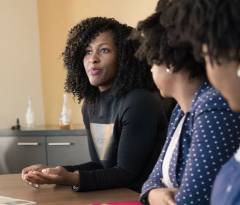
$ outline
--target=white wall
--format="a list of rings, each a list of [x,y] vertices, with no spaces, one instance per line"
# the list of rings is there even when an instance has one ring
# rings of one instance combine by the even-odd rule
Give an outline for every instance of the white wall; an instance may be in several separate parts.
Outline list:
[[[37,0],[0,0],[0,129],[4,129],[9,128],[14,125],[18,117],[22,126],[26,126],[25,119],[25,115],[27,107],[27,96],[30,95],[33,101],[33,107],[35,115],[35,119],[36,125],[43,125],[44,121],[42,93],[41,71],[40,62],[39,35],[38,23]]]

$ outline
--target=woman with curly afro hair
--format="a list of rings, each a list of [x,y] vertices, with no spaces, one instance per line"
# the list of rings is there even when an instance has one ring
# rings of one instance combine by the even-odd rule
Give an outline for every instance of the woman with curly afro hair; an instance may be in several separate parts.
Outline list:
[[[50,184],[55,183],[72,185],[74,191],[85,191],[123,187],[127,187],[136,191],[140,192],[142,185],[149,175],[157,160],[166,138],[167,130],[167,121],[161,103],[159,92],[153,81],[148,64],[144,60],[140,61],[134,55],[140,44],[138,39],[132,40],[127,38],[134,29],[113,19],[98,17],[93,18],[89,18],[76,25],[70,32],[65,51],[63,54],[65,66],[67,70],[67,77],[65,85],[66,91],[74,94],[80,102],[84,100],[82,110],[84,122],[87,132],[89,150],[92,161],[85,164],[52,168],[43,165],[33,166],[24,169],[22,173],[24,179],[36,186],[40,184]],[[38,170],[33,174],[28,172],[33,170]]]
[[[228,102],[231,109],[235,112],[240,112],[240,94],[239,90],[240,86],[240,7],[240,0],[185,0],[183,1],[179,1],[179,4],[174,4],[171,13],[168,15],[177,14],[176,22],[180,35],[184,34],[180,41],[190,42],[194,48],[196,57],[204,56],[205,62],[206,62],[207,74],[211,82],[222,94]],[[219,173],[214,183],[211,199],[211,205],[236,205],[240,204],[240,147],[235,155],[226,163]],[[226,121],[225,127],[229,124],[233,123],[233,119]],[[226,138],[232,139],[234,136],[225,133]],[[238,123],[234,129],[238,129],[240,123],[238,119]],[[238,132],[236,137],[240,137]],[[238,146],[239,143],[234,145],[234,146]]]
[[[172,1],[168,0],[161,0],[158,3],[155,13],[143,21],[139,22],[138,29],[144,37],[142,44],[136,54],[138,58],[142,59],[146,57],[148,61],[152,66],[152,72],[153,78],[163,97],[173,97],[178,103],[174,110],[170,121],[166,143],[163,148],[160,157],[147,181],[144,183],[140,199],[143,204],[160,205],[204,205],[210,205],[209,200],[214,178],[221,167],[237,149],[236,145],[240,143],[240,127],[236,127],[240,122],[240,116],[231,112],[226,101],[221,95],[209,82],[205,73],[205,66],[203,62],[197,62],[192,53],[192,48],[188,43],[177,44],[178,36],[176,33],[175,25],[172,20],[167,18],[166,13],[171,7]],[[231,119],[233,121],[226,127],[226,121]],[[236,137],[225,138],[225,133]]]

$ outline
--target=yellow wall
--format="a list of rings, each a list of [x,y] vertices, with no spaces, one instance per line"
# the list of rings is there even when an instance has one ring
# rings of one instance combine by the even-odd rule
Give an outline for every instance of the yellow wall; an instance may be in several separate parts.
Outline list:
[[[0,51],[0,129],[8,129],[16,123],[16,118],[20,118],[20,123],[23,127],[26,126],[25,119],[25,114],[27,110],[27,96],[30,95],[33,100],[33,107],[36,125],[43,125],[44,121],[43,108],[42,93],[41,70],[40,62],[39,39],[38,19],[37,6],[37,0],[1,0],[0,3]]]
[[[157,3],[157,0],[37,0],[38,4],[39,25],[40,37],[40,47],[43,89],[43,96],[45,120],[45,124],[57,124],[60,116],[62,103],[63,99],[62,95],[64,91],[64,84],[66,76],[66,72],[63,68],[62,59],[58,59],[60,55],[64,50],[68,32],[72,27],[80,21],[88,17],[101,16],[112,17],[123,23],[127,23],[127,24],[135,27],[138,21],[143,19],[152,13],[153,13]],[[82,124],[81,109],[77,102],[75,104],[72,100],[71,105],[73,113],[73,124]]]

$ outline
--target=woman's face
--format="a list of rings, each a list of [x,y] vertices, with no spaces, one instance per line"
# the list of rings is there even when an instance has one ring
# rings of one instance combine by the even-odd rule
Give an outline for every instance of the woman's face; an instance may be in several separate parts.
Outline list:
[[[101,92],[104,91],[113,86],[114,81],[116,77],[118,68],[117,67],[117,48],[115,44],[113,39],[113,35],[111,31],[106,31],[101,33],[93,39],[85,50],[85,56],[83,60],[84,66],[91,85],[98,87]]]
[[[208,77],[213,86],[221,92],[222,94],[227,100],[231,109],[236,112],[240,112],[240,79],[237,75],[237,71],[239,67],[239,62],[235,61],[228,61],[227,59],[223,58],[219,58],[219,64],[215,61],[211,62],[209,56],[205,54],[204,57],[206,64],[206,68]],[[203,53],[207,53],[208,50],[206,45],[204,44],[202,48]]]
[[[170,86],[173,79],[172,74],[167,72],[167,66],[163,64],[158,66],[159,65],[153,64],[152,68],[151,69],[152,74],[153,78],[154,81],[156,85],[160,91],[162,96],[166,98],[171,97],[171,86]]]

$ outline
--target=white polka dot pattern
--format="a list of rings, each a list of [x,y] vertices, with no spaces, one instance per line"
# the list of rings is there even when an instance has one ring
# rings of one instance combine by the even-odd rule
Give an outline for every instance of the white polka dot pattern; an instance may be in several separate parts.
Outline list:
[[[234,153],[237,149],[240,143],[240,115],[231,112],[225,99],[221,96],[219,92],[212,87],[208,82],[204,82],[200,87],[197,92],[190,108],[189,112],[186,113],[186,117],[178,144],[175,148],[170,164],[169,170],[170,180],[175,188],[179,188],[179,193],[175,196],[175,200],[178,205],[188,205],[192,204],[197,205],[208,205],[210,204],[209,200],[213,182],[220,168]],[[149,178],[144,184],[142,188],[142,193],[140,199],[142,203],[147,204],[146,196],[151,189],[164,187],[161,181],[162,177],[162,164],[165,154],[167,148],[174,132],[183,115],[183,113],[179,105],[177,105],[173,112],[169,126],[168,135],[163,149],[158,161]]]
[[[239,205],[240,203],[240,165],[239,161],[237,161],[235,157],[232,157],[222,168],[219,173],[214,183],[212,192],[211,197],[211,205]],[[240,153],[240,149],[239,147],[239,151]]]

